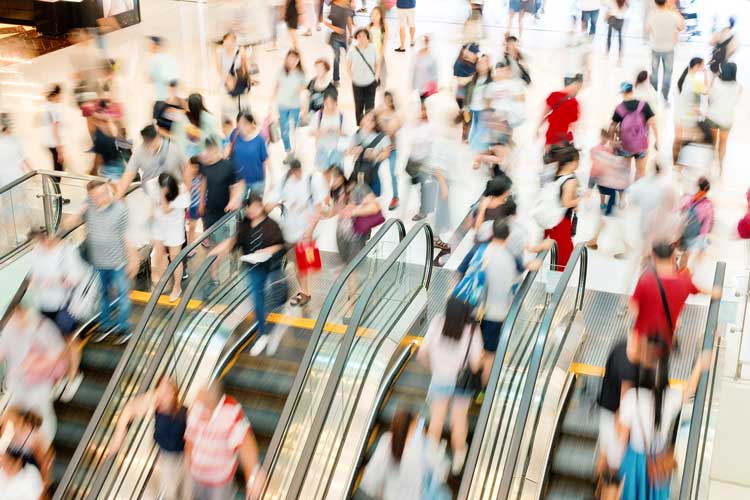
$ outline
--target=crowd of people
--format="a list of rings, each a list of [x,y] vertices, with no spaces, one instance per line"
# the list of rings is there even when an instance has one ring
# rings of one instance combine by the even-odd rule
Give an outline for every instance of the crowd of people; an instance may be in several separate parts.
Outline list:
[[[78,249],[54,234],[33,230],[34,250],[24,298],[11,306],[0,335],[0,356],[6,363],[5,385],[10,400],[1,423],[8,450],[0,461],[0,473],[18,499],[40,498],[50,486],[56,421],[53,402],[73,400],[83,379],[79,368],[83,346],[76,329],[96,312],[102,334],[125,344],[132,333],[131,281],[143,266],[132,232],[136,226],[150,239],[151,281],[167,283],[167,303],[180,301],[189,260],[179,257],[187,245],[204,240],[189,253],[221,257],[238,252],[258,327],[250,354],[274,356],[284,333],[266,320],[271,307],[305,307],[317,292],[308,277],[321,268],[318,241],[329,220],[335,224],[335,242],[341,261],[350,263],[388,214],[432,223],[435,248],[444,256],[455,250],[457,164],[462,162],[481,179],[485,190],[468,202],[471,248],[458,267],[457,283],[442,313],[432,318],[416,358],[431,370],[426,416],[401,408],[368,463],[359,489],[374,498],[449,498],[444,479],[461,473],[468,451],[469,409],[487,383],[514,292],[525,271],[541,268],[537,253],[556,245],[557,272],[564,270],[573,252],[579,213],[587,200],[594,200],[600,212],[587,248],[598,252],[601,232],[633,208],[639,211],[639,241],[627,241],[617,257],[634,259],[640,278],[630,301],[636,320],[628,340],[613,347],[601,393],[600,460],[597,469],[604,488],[616,488],[623,499],[667,499],[668,486],[650,484],[645,464],[653,450],[666,448],[674,418],[695,385],[697,374],[682,392],[669,387],[667,374],[677,321],[688,294],[702,293],[689,276],[707,249],[715,220],[710,181],[723,170],[727,144],[741,90],[732,56],[736,48],[733,19],[713,36],[711,56],[693,58],[672,86],[674,51],[686,23],[672,0],[653,0],[644,26],[653,64],[619,85],[621,100],[601,127],[599,144],[582,153],[578,125],[584,105],[578,95],[591,81],[590,60],[601,9],[607,26],[607,54],[617,35],[619,64],[624,55],[623,34],[631,8],[629,0],[579,0],[565,48],[565,73],[537,121],[526,102],[533,77],[543,74],[522,49],[524,14],[541,15],[545,2],[510,0],[508,26],[497,58],[479,37],[484,1],[472,0],[462,45],[456,49],[451,82],[443,81],[430,36],[419,32],[415,22],[416,0],[384,1],[364,12],[351,0],[250,2],[254,16],[232,4],[214,54],[219,103],[212,111],[201,93],[186,93],[180,66],[163,36],[149,36],[148,78],[155,100],[137,138],[128,137],[123,103],[116,81],[118,64],[93,37],[81,37],[74,88],[53,84],[46,93],[41,126],[52,169],[63,170],[73,153],[65,143],[64,105],[71,90],[91,138],[92,161],[86,201],[65,227],[86,226],[86,242]],[[159,488],[165,498],[232,498],[238,463],[252,498],[263,481],[255,438],[241,405],[212,381],[187,408],[175,380],[164,376],[153,390],[130,401],[120,416],[108,454],[116,454],[134,418],[154,418],[154,440],[159,447]],[[539,189],[531,203],[517,198],[524,128],[538,131]],[[16,178],[32,168],[7,114],[1,115],[0,156]],[[663,146],[656,118],[674,104],[673,170],[656,156]],[[298,33],[303,36],[327,29],[330,54],[309,65]],[[270,73],[259,67],[259,49],[279,49],[277,27],[285,21],[289,48]],[[412,54],[408,89],[393,89],[394,58]],[[136,180],[146,200],[145,215],[132,213],[124,198]],[[269,302],[269,287],[293,278],[297,280],[296,294]],[[262,80],[272,84],[268,109],[251,105],[253,90]],[[419,190],[418,209],[408,214],[405,199],[410,189]],[[448,420],[450,454],[440,447]],[[237,213],[236,231],[224,222],[229,213]],[[395,9],[398,29],[393,28],[389,9]],[[295,272],[283,270],[287,257]],[[211,286],[219,284],[212,266]],[[309,140],[315,154],[304,154]],[[706,368],[703,356],[695,372]]]

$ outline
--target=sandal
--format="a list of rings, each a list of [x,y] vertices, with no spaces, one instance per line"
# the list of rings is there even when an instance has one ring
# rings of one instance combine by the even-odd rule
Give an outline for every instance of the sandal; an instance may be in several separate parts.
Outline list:
[[[435,238],[433,241],[433,246],[438,249],[444,251],[450,251],[451,248],[449,244],[443,241],[439,238]]]
[[[295,306],[303,306],[307,304],[311,299],[311,296],[298,292],[290,301],[290,305]]]

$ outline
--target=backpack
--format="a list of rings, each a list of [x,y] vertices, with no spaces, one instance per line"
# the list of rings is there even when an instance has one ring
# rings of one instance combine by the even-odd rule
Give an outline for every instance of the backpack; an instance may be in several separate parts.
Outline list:
[[[468,266],[466,272],[454,289],[452,293],[453,297],[461,300],[472,307],[477,307],[483,302],[485,293],[486,283],[486,277],[484,255],[488,245],[486,243],[479,246]]]
[[[690,205],[684,214],[684,226],[680,241],[683,244],[687,243],[700,236],[702,226],[702,222],[699,218],[697,212],[697,206],[702,201],[698,201],[690,204]]]
[[[378,168],[381,162],[373,162],[364,158],[364,152],[368,149],[376,147],[384,137],[384,133],[378,133],[374,139],[366,146],[358,157],[349,180],[355,183],[361,180],[372,189],[375,184],[375,180],[378,174]]]
[[[229,74],[235,78],[235,85],[233,89],[229,90],[229,95],[232,97],[237,97],[249,91],[251,86],[251,81],[246,67],[239,50],[236,51],[232,64],[229,70]],[[238,66],[237,62],[238,56],[240,59],[240,63]]]
[[[645,151],[648,147],[648,127],[642,111],[646,103],[640,100],[636,110],[632,112],[628,111],[623,102],[616,109],[617,114],[622,117],[619,129],[620,140],[622,149],[629,153],[639,153]]]
[[[544,229],[550,229],[558,225],[565,215],[566,209],[561,203],[561,190],[564,183],[576,176],[573,174],[569,174],[544,185],[537,203],[532,212],[533,219]]]

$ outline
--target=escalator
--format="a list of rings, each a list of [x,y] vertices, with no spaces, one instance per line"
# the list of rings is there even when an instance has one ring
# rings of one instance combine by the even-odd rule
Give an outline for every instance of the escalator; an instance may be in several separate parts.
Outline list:
[[[382,399],[376,417],[370,425],[371,429],[366,448],[362,450],[361,464],[352,488],[354,499],[358,496],[357,485],[365,466],[375,449],[383,433],[388,431],[393,417],[398,409],[406,408],[429,417],[429,409],[426,398],[431,376],[429,370],[416,360],[416,354],[421,337],[406,344],[401,352],[391,360],[388,372],[381,386]],[[541,282],[541,273],[530,272],[524,279],[516,295],[505,323],[503,338],[509,338],[509,345],[502,364],[504,372],[503,386],[505,391],[509,393],[516,391],[523,371],[523,367],[527,364],[533,338],[546,303],[547,295]],[[469,411],[469,427],[468,442],[471,444],[475,426],[482,406],[475,399]],[[448,484],[456,495],[460,484],[455,478],[450,478]],[[442,437],[450,442],[449,420],[447,417]],[[442,309],[446,296],[439,300],[438,311]],[[546,257],[546,251],[538,256],[543,262]]]
[[[215,262],[213,257],[207,259],[192,271],[188,286],[184,289],[183,298],[165,330],[164,336],[153,357],[151,385],[155,385],[162,373],[175,377],[182,399],[204,385],[210,373],[203,371],[208,366],[215,377],[223,378],[229,393],[245,404],[246,412],[261,444],[268,445],[278,420],[283,421],[282,409],[287,396],[293,388],[297,369],[305,360],[304,354],[308,341],[316,336],[308,330],[315,320],[304,318],[293,318],[275,313],[269,314],[269,323],[278,323],[275,328],[286,328],[285,322],[304,325],[287,329],[275,355],[249,356],[243,352],[255,339],[255,323],[247,297],[246,270],[239,266],[238,255],[233,254],[230,258]],[[100,464],[96,477],[89,481],[90,491],[98,491],[97,498],[139,498],[147,494],[157,452],[150,434],[148,420],[133,423],[117,456]],[[330,287],[329,299],[323,305],[323,312],[336,306],[335,312],[327,317],[325,337],[329,335],[341,337],[340,327],[344,320],[345,304],[353,301],[395,243],[404,237],[402,222],[393,220],[385,223],[364,249],[341,273],[332,285],[326,284],[327,275],[314,278],[320,288]],[[218,345],[224,346],[217,359],[214,351]],[[218,286],[213,280],[219,274]],[[149,387],[144,384],[138,393]]]

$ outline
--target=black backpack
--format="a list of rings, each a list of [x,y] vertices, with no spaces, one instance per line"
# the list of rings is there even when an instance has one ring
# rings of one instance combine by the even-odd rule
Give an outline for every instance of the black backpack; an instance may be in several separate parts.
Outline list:
[[[375,138],[366,146],[360,154],[355,162],[352,173],[349,180],[356,184],[360,179],[371,188],[373,188],[378,174],[378,168],[381,162],[375,162],[365,159],[364,156],[365,151],[377,146],[380,141],[384,138],[384,134],[382,132],[377,134]]]

